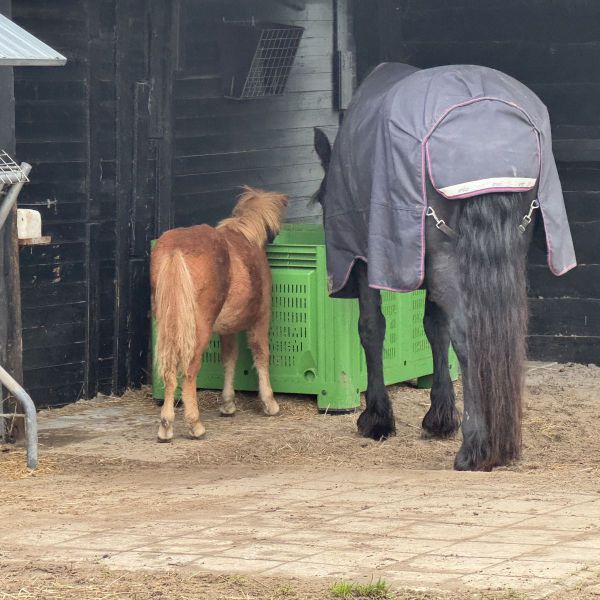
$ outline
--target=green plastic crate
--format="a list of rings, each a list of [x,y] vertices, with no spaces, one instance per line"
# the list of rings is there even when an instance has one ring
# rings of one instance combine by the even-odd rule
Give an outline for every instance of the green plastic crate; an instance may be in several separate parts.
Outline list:
[[[270,370],[271,384],[275,393],[311,394],[317,396],[319,411],[348,411],[360,406],[360,393],[366,389],[367,382],[366,365],[357,327],[359,311],[357,300],[335,300],[328,297],[324,236],[321,225],[285,225],[275,242],[266,247],[273,279],[272,316],[270,334]],[[410,293],[382,292],[382,307],[387,326],[384,347],[384,376],[386,385],[429,376],[433,370],[431,350],[423,329],[424,290]],[[218,336],[214,336],[203,357],[202,367],[197,380],[197,387],[204,389],[223,389],[223,371],[220,359]],[[244,334],[239,334],[239,355],[234,384],[236,390],[255,392],[258,388],[258,380]],[[154,372],[152,393],[157,400],[164,398],[164,384]],[[457,360],[451,351],[450,364],[453,378],[457,377]],[[152,332],[154,346],[155,327],[153,323]]]

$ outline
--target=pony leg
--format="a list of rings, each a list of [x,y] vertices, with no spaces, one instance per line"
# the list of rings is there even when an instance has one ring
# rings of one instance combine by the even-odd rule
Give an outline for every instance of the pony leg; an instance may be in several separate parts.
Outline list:
[[[177,385],[177,379],[174,377],[168,377],[165,383],[165,395],[163,404],[160,415],[160,423],[158,433],[158,442],[171,442],[173,437],[173,426],[175,414],[174,409],[174,398]]]
[[[425,304],[424,328],[432,349],[434,370],[433,375],[433,383],[430,395],[431,405],[422,422],[423,434],[438,438],[445,438],[453,435],[460,426],[460,417],[455,405],[455,395],[449,371],[448,355],[450,340],[448,320],[442,309],[427,297]]]
[[[220,412],[222,416],[233,416],[236,411],[234,386],[233,385],[238,351],[236,335],[222,335],[220,338],[221,358],[224,369],[224,385],[222,393],[222,402],[220,408]]]
[[[379,290],[369,288],[367,274],[367,265],[359,260],[354,267],[358,285],[360,314],[358,327],[361,341],[366,356],[368,384],[366,394],[366,408],[359,417],[357,423],[359,433],[363,436],[377,440],[384,439],[395,434],[395,422],[392,408],[384,382],[383,367],[383,347],[386,325],[384,316],[381,310],[381,298]]]
[[[269,341],[268,337],[269,323],[260,323],[248,332],[248,340],[258,374],[259,382],[259,392],[263,407],[264,413],[269,416],[276,416],[279,412],[279,406],[274,397],[270,382],[269,371]]]
[[[199,369],[190,368],[185,376],[182,387],[182,397],[184,405],[184,417],[190,431],[190,436],[194,439],[202,439],[205,435],[205,428],[200,419],[200,415],[198,406],[197,397],[196,380]]]
[[[198,407],[196,381],[201,365],[202,355],[208,345],[210,339],[210,335],[211,327],[207,325],[197,331],[197,337],[198,343],[195,356],[186,370],[182,387],[182,398],[184,405],[184,417],[189,428],[192,439],[202,439],[205,435],[205,428],[200,419],[200,413]]]

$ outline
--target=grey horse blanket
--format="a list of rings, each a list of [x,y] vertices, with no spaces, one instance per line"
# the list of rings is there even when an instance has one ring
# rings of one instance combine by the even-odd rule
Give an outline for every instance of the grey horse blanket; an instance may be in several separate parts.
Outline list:
[[[422,285],[424,273],[426,198],[427,176],[438,193],[453,201],[484,193],[504,191],[525,191],[536,187],[546,235],[549,268],[556,275],[562,275],[577,265],[560,183],[552,151],[550,126],[547,108],[532,91],[511,77],[490,68],[469,65],[449,66],[420,70],[406,64],[384,63],[376,68],[362,83],[351,102],[335,142],[327,175],[324,200],[324,215],[330,295],[334,297],[356,297],[354,286],[348,284],[353,265],[358,259],[368,262],[370,287],[403,292],[415,290]]]

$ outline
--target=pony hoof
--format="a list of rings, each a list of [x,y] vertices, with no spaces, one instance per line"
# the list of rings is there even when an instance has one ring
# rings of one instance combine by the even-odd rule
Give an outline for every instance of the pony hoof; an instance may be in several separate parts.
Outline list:
[[[269,417],[276,416],[280,414],[280,409],[279,407],[276,403],[275,406],[268,406],[270,407],[265,406],[263,410],[264,415],[269,416]]]
[[[358,430],[361,436],[373,439],[377,441],[385,440],[396,434],[395,423],[392,414],[383,416],[370,413],[365,410],[361,414],[358,419],[357,424]]]
[[[234,403],[230,402],[231,403],[223,403],[220,407],[220,415],[223,417],[232,417],[235,415],[236,411],[236,407]]]
[[[162,443],[170,443],[172,442],[172,438],[162,438],[159,436],[157,436],[157,442]]]
[[[162,419],[158,430],[158,434],[157,438],[159,443],[167,443],[172,441],[173,435],[173,427],[172,422],[165,418]]]
[[[190,428],[190,438],[196,440],[200,440],[205,438],[206,432],[205,427],[200,423],[198,423]]]

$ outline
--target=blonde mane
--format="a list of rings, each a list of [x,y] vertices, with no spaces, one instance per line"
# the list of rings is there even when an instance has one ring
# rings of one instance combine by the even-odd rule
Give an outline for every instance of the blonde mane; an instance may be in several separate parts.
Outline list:
[[[274,236],[279,232],[287,202],[287,196],[276,192],[271,192],[244,186],[244,192],[240,195],[231,217],[224,219],[217,225],[217,229],[226,229],[239,232],[252,244],[263,246],[270,236]]]

